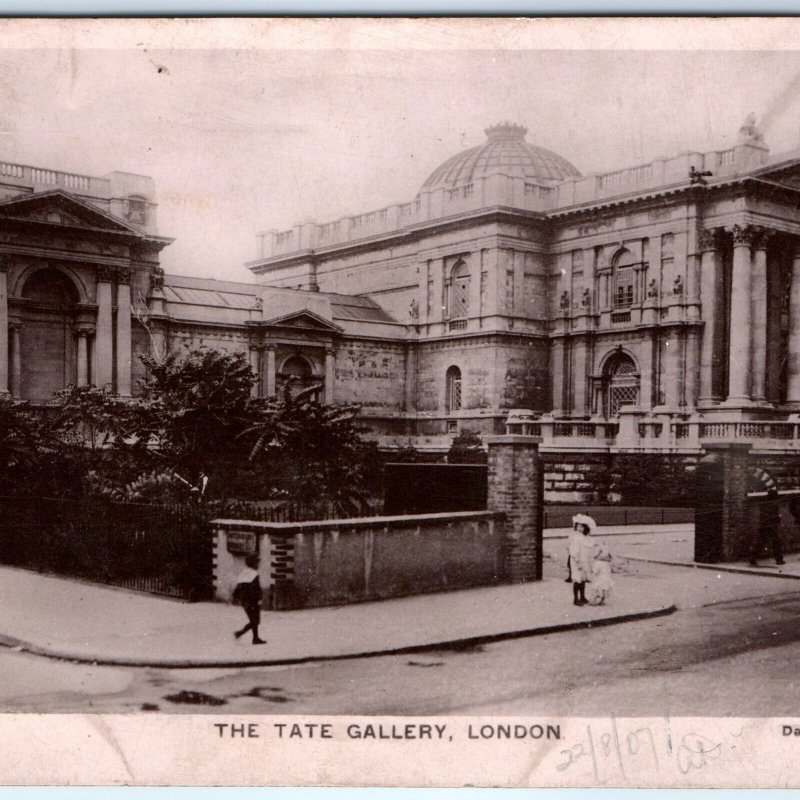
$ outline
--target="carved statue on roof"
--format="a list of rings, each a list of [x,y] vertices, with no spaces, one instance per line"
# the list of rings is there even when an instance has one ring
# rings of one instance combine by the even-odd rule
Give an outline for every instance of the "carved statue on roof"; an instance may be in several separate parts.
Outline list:
[[[263,299],[261,296],[257,296],[254,301],[253,305],[253,309],[259,311],[263,311]]]
[[[163,291],[165,276],[163,268],[157,266],[153,268],[150,279],[150,285],[151,293],[158,291]]]
[[[758,127],[756,123],[756,116],[754,112],[750,112],[745,119],[740,128],[738,134],[739,143],[759,143],[763,142],[763,133]]]
[[[409,315],[410,319],[416,321],[419,316],[419,310],[417,302],[415,298],[412,298],[409,304]]]

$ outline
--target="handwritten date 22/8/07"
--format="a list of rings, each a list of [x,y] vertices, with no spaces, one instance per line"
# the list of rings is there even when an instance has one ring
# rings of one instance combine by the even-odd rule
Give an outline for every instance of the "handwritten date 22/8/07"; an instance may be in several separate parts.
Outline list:
[[[694,770],[701,770],[723,753],[723,743],[694,732],[683,735],[679,740],[674,740],[668,719],[664,726],[658,726],[655,731],[649,726],[621,729],[616,717],[611,717],[610,729],[600,731],[587,725],[584,740],[561,752],[562,759],[557,766],[558,771],[566,771],[578,763],[591,765],[596,781],[606,776],[609,769],[626,777],[626,773],[630,768],[637,772],[642,769],[657,771],[663,766],[672,766],[685,775]]]

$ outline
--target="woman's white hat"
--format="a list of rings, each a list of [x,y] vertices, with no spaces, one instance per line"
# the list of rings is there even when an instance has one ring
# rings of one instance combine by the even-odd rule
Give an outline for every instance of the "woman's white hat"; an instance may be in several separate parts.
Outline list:
[[[574,529],[579,524],[586,525],[589,529],[590,535],[595,533],[597,526],[595,521],[592,517],[580,513],[573,516],[572,520]]]

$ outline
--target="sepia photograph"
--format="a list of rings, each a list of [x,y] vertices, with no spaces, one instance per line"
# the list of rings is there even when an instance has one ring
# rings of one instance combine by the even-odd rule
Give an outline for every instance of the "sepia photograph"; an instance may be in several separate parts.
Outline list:
[[[794,661],[800,654],[800,38],[796,21],[590,20],[57,20],[0,20],[0,750],[0,783],[71,782],[479,785],[799,785],[800,705]],[[46,736],[60,727],[58,757],[44,765]]]

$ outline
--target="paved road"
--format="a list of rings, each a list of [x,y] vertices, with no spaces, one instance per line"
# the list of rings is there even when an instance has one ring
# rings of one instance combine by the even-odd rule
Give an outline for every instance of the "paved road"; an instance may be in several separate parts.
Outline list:
[[[672,616],[602,628],[514,640],[458,652],[448,651],[275,668],[176,670],[106,668],[52,661],[0,649],[0,709],[8,711],[115,712],[129,711],[326,714],[446,714],[655,715],[660,713],[722,716],[785,715],[797,694],[797,660],[800,656],[800,582],[632,562],[627,566],[652,579],[654,589],[669,583],[682,608]],[[566,603],[571,587],[564,585]]]

